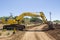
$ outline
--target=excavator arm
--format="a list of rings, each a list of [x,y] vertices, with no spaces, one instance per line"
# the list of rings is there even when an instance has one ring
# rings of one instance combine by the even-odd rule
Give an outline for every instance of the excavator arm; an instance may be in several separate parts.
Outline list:
[[[4,22],[8,24],[20,24],[24,17],[25,16],[37,17],[41,17],[43,22],[43,23],[47,23],[47,20],[43,12],[38,12],[41,14],[39,15],[32,12],[25,12],[23,13],[15,18],[16,19],[10,19],[10,18],[5,22],[4,18],[2,21],[4,24]]]
[[[20,15],[16,17],[16,20],[21,22],[23,20],[24,16],[28,16],[35,17],[41,17],[43,22],[44,23],[48,22],[47,21],[45,16],[43,12],[40,12],[40,15],[35,14],[30,12],[25,12]]]
[[[47,23],[47,21],[46,17],[43,12],[40,12],[40,16],[42,19],[43,23]]]

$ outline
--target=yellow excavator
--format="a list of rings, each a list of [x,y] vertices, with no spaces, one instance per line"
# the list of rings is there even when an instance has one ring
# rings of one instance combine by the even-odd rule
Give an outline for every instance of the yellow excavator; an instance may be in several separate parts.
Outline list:
[[[5,25],[4,24],[3,29],[12,30],[10,29],[17,30],[24,30],[25,29],[25,25],[22,25],[20,24],[24,17],[25,16],[37,17],[41,17],[43,22],[43,23],[48,24],[50,25],[47,20],[43,12],[38,12],[41,14],[37,15],[39,14],[35,14],[32,12],[25,12],[23,13],[15,18],[16,19],[9,19],[7,20],[7,24],[11,24],[9,25]],[[50,27],[49,29],[53,28],[54,27]]]

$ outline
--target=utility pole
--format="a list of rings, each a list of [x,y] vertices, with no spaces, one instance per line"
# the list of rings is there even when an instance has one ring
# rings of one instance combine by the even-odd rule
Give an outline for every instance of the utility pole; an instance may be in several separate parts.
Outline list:
[[[11,12],[10,13],[10,18],[13,18],[13,16]]]
[[[50,22],[51,20],[51,11],[50,13]]]

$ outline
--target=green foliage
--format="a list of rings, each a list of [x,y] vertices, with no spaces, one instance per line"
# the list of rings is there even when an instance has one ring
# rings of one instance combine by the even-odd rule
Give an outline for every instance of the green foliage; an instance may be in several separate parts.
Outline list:
[[[30,21],[30,18],[23,18],[22,23],[26,22],[27,20],[27,23],[29,19]]]
[[[10,17],[7,17],[3,16],[5,17],[0,17],[0,21],[2,18],[7,19]]]
[[[60,20],[55,20],[52,22],[60,23]]]
[[[38,18],[34,17],[33,16],[30,20],[30,22],[42,22],[42,20]]]
[[[0,20],[3,18],[7,21],[7,19],[11,18],[8,16],[9,17],[5,16],[3,17],[0,17]],[[15,19],[15,17],[12,17],[12,19]]]

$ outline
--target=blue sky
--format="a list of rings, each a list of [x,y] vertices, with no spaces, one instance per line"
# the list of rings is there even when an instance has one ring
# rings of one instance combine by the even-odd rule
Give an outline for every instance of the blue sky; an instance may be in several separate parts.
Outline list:
[[[39,12],[43,11],[47,19],[49,20],[49,12],[53,13],[52,14],[52,20],[58,20],[56,19],[60,20],[60,0],[0,0],[0,17],[5,16],[9,16],[11,12],[14,16],[19,15],[23,12]]]

